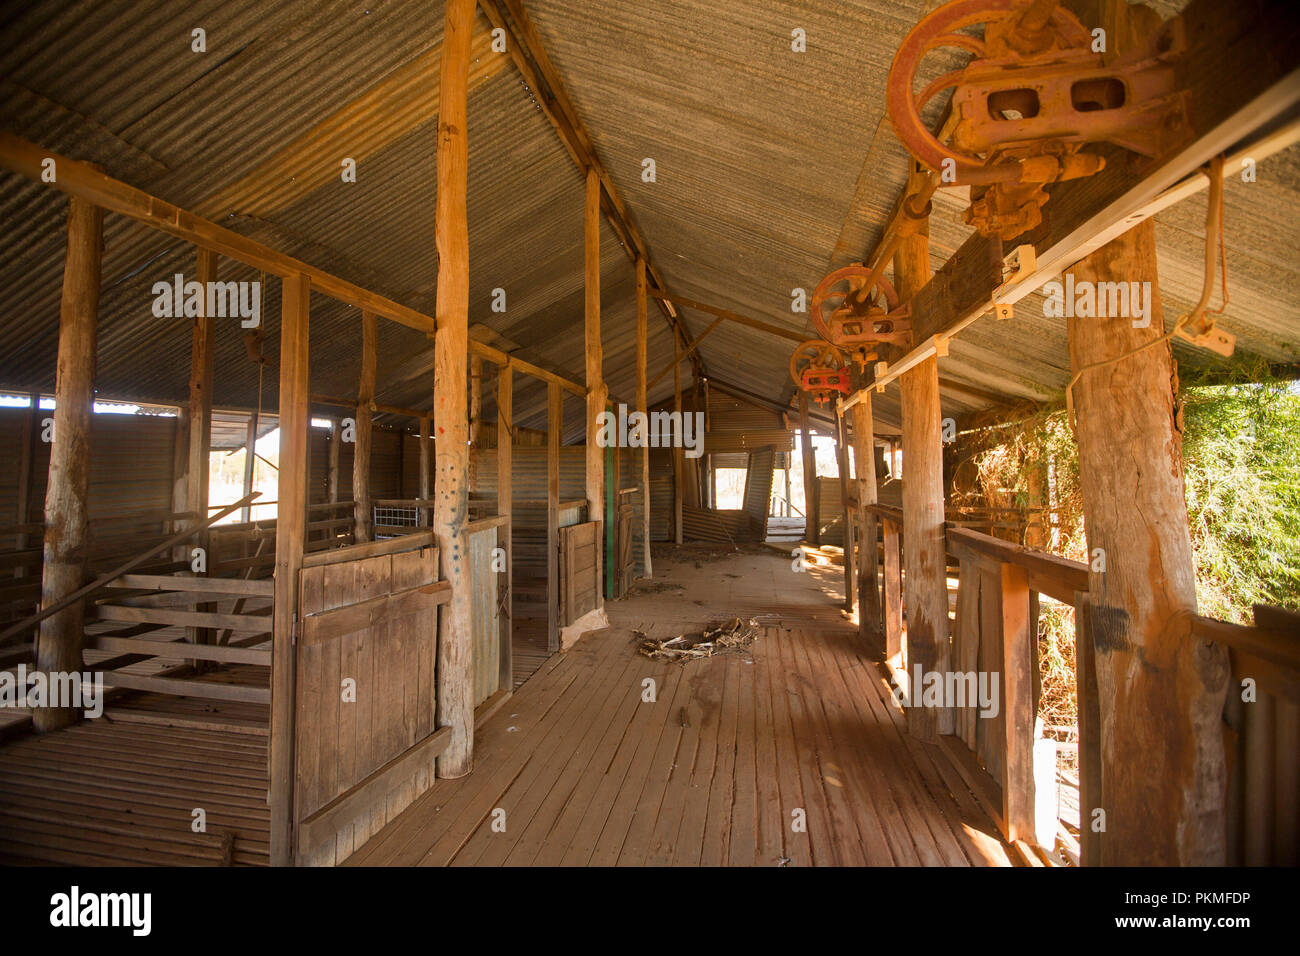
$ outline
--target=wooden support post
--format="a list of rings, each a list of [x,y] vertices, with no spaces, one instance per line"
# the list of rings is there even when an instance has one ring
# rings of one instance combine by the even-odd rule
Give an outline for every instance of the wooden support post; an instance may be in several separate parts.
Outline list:
[[[1007,839],[1035,842],[1034,711],[1034,681],[1037,665],[1030,612],[1030,596],[1027,571],[1019,566],[1004,563],[1000,565],[1001,611],[1000,629],[1002,638],[1005,745],[1005,764],[1002,783],[1003,810]]]
[[[466,388],[468,349],[469,256],[467,210],[468,143],[467,136],[467,89],[471,34],[475,10],[474,0],[447,0],[441,68],[441,92],[437,154],[436,238],[439,263],[436,298],[435,377],[435,419],[439,433],[436,466],[434,529],[439,547],[442,577],[450,583],[451,599],[441,608],[437,658],[437,726],[450,728],[451,740],[437,760],[438,777],[460,777],[470,772],[473,764],[473,660],[470,582],[462,530],[469,512],[469,457]]]
[[[548,650],[555,652],[560,649],[559,632],[560,600],[558,512],[559,508],[559,452],[561,439],[563,394],[556,383],[548,381],[547,474],[547,616]]]
[[[513,554],[512,549],[513,527],[512,521],[513,397],[512,368],[507,364],[498,368],[496,405],[498,414],[497,425],[497,514],[507,520],[498,530],[498,546],[502,548],[505,556],[504,585],[504,600],[500,626],[502,633],[498,689],[509,691],[513,688],[512,641],[513,623]]]
[[[32,522],[32,518],[37,452],[41,438],[41,422],[40,395],[37,390],[29,394],[29,405],[23,417],[20,439],[20,455],[17,479],[16,523],[23,526]],[[28,548],[31,537],[27,532],[19,532],[15,537],[15,549],[20,551]],[[20,566],[15,568],[14,577],[26,576],[26,569]]]
[[[472,447],[478,447],[480,443],[482,408],[482,358],[474,354],[470,359],[470,405],[469,410],[470,432],[470,443]]]
[[[883,530],[884,564],[883,587],[883,604],[886,657],[891,667],[901,669],[905,665],[902,646],[902,614],[903,608],[900,554],[900,538],[899,529],[893,521],[885,520]]]
[[[422,416],[419,420],[419,480],[418,495],[421,500],[429,501],[432,491],[432,465],[433,461],[432,420],[431,416]],[[428,508],[419,508],[418,519],[421,527],[429,527],[430,512]]]
[[[856,577],[855,548],[856,516],[855,509],[850,506],[851,491],[854,487],[849,474],[849,457],[845,423],[842,415],[837,413],[836,451],[840,485],[843,535],[844,585],[845,589],[844,609],[851,614],[856,605]]]
[[[193,325],[188,413],[189,433],[187,510],[197,513],[190,525],[198,525],[206,516],[208,503],[209,471],[214,370],[215,324],[212,316],[207,316],[206,301]],[[205,291],[217,279],[218,259],[214,252],[200,248],[197,252],[196,279]]]
[[[188,498],[189,432],[188,402],[185,406],[177,406],[175,424],[173,435],[171,508],[174,514],[186,513]],[[171,550],[170,558],[176,562],[187,560],[188,546],[183,542]],[[173,519],[171,523],[171,531],[178,531],[188,526],[186,522],[180,519]]]
[[[585,243],[585,331],[587,404],[586,409],[586,495],[588,502],[588,519],[600,523],[596,537],[596,607],[604,607],[604,588],[605,450],[597,442],[599,416],[606,410],[607,391],[603,382],[603,365],[601,333],[600,271],[600,204],[601,186],[597,169],[588,168],[586,182],[584,227]]]
[[[331,417],[330,422],[331,427],[329,440],[327,484],[328,502],[333,503],[339,502],[340,470],[341,423],[337,417]],[[249,489],[245,489],[246,495]]]
[[[102,252],[102,209],[74,196],[69,200],[67,241],[61,302],[54,414],[54,440],[51,450],[45,506],[44,562],[42,576],[41,603],[44,608],[77,591],[83,584],[87,539],[87,502]],[[39,672],[79,673],[82,669],[84,605],[79,602],[41,621],[36,644],[36,665]],[[39,732],[53,731],[76,722],[81,717],[76,707],[39,707],[32,710],[33,727]]]
[[[682,449],[675,444],[671,451],[672,461],[674,497],[674,541],[678,546],[683,543],[683,486],[684,475]],[[680,348],[676,336],[674,336],[674,347],[676,360],[674,364],[674,411],[679,421],[682,414],[680,366]]]
[[[906,667],[911,676],[919,665],[923,674],[947,674],[950,667],[950,631],[948,613],[941,417],[937,359],[933,356],[901,376],[902,438],[906,456],[906,471],[903,485],[905,597],[906,613]],[[902,241],[895,257],[895,281],[902,301],[906,301],[930,280],[928,229]],[[921,739],[934,742],[939,734],[952,734],[955,725],[952,707],[921,707],[919,689],[914,687],[908,715],[909,732]]]
[[[648,414],[646,377],[647,373],[647,335],[648,313],[646,263],[643,258],[638,258],[636,269],[637,319],[636,334],[637,390],[637,410],[644,415]],[[651,547],[651,502],[649,468],[649,444],[647,435],[640,454],[641,465],[643,561],[645,578],[653,578]]]
[[[1086,257],[1073,268],[1075,282],[1150,283],[1149,326],[1140,329],[1125,315],[1067,320],[1071,365],[1078,378],[1073,388],[1081,489],[1091,562],[1089,582],[1094,658],[1100,700],[1102,805],[1107,817],[1101,860],[1106,865],[1222,865],[1225,861],[1225,760],[1221,720],[1229,667],[1223,647],[1194,640],[1174,623],[1175,615],[1196,611],[1195,577],[1185,503],[1176,368],[1167,342],[1130,354],[1165,332],[1158,283],[1154,225],[1149,219]],[[1095,807],[1080,806],[1086,826]]]
[[[809,400],[806,392],[799,391],[799,408],[805,508],[805,541],[812,546],[820,546],[820,532],[818,492],[815,451],[809,426],[808,410]]]
[[[185,510],[196,516],[187,523],[192,528],[202,524],[208,513],[209,498],[211,433],[214,377],[215,317],[207,315],[206,291],[218,278],[218,256],[210,250],[199,247],[196,251],[196,280],[204,291],[204,303],[193,323],[188,415],[188,456]],[[193,644],[212,644],[216,635],[211,629],[186,627],[186,639]],[[193,548],[208,549],[206,532],[200,539],[190,541],[183,549],[185,560],[189,560]],[[192,660],[189,664],[197,670],[209,669],[205,661]],[[195,609],[200,612],[209,612],[215,609],[212,604],[198,604]]]
[[[354,430],[353,485],[354,517],[354,543],[371,542],[373,517],[370,478],[370,466],[373,424],[371,404],[374,398],[377,368],[377,317],[372,312],[362,312],[362,358]]]
[[[259,423],[259,416],[255,411],[250,416],[246,432],[246,452],[244,461],[242,486],[243,490],[243,497],[247,498],[253,489],[256,460],[256,446]],[[241,522],[248,523],[251,519],[251,504],[244,506],[241,510]],[[338,443],[338,424],[336,420],[333,440]]]
[[[270,757],[271,864],[288,866],[294,858],[295,709],[296,705],[296,637],[299,579],[306,539],[307,484],[307,452],[309,417],[309,279],[300,275],[282,280],[282,304],[279,400],[279,457],[274,585]]]
[[[859,633],[864,638],[879,642],[881,635],[881,613],[879,595],[879,553],[876,514],[868,509],[878,503],[875,447],[873,434],[874,426],[871,393],[867,391],[851,409],[858,506],[859,569]]]

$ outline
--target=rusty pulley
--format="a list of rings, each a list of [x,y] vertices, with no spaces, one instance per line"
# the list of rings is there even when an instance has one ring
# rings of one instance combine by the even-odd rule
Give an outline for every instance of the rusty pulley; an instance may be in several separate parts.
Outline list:
[[[815,338],[797,346],[791,357],[789,366],[791,378],[799,388],[808,393],[814,402],[821,405],[837,393],[848,395],[850,388],[850,372],[843,352],[829,343]]]
[[[814,291],[811,304],[811,320],[817,331],[829,342],[837,347],[853,350],[861,365],[873,355],[872,347],[881,344],[889,344],[907,348],[911,343],[910,312],[906,306],[900,308],[897,294],[890,282],[863,265],[851,265],[833,271],[823,278]],[[869,281],[872,288],[864,288]]]
[[[1111,143],[1147,157],[1161,156],[1180,145],[1191,134],[1184,93],[1176,87],[1175,62],[1185,48],[1181,19],[1169,20],[1123,56],[1105,55],[1105,34],[1095,34],[1053,0],[954,0],[924,17],[903,41],[891,67],[887,90],[889,116],[899,136],[916,159],[939,175],[942,186],[967,185],[974,187],[965,219],[985,234],[1012,238],[1040,223],[1046,183],[1091,176],[1106,165],[1103,156],[1081,151],[1084,144]],[[949,46],[974,54],[964,69],[943,73],[916,95],[913,84],[926,54]],[[953,89],[951,134],[947,144],[931,133],[920,118],[928,102],[947,89]],[[983,26],[982,38],[969,30]]]

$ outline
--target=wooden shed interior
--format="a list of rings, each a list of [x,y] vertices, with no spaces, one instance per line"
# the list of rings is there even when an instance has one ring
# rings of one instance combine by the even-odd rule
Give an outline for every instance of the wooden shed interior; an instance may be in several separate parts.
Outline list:
[[[1300,17],[1282,0],[817,0],[380,0],[340,3],[34,0],[0,14],[0,668],[0,863],[219,865],[1295,865],[1300,844],[1300,608],[1257,605],[1251,624],[1199,613],[1183,473],[1179,374],[1228,383],[1241,364],[1300,380]],[[1079,561],[957,502],[945,449],[958,433],[1001,426],[1043,409],[1065,409],[1075,441],[1089,560]],[[1073,612],[1075,723],[1060,741],[1044,725],[1038,634],[1043,601]]]

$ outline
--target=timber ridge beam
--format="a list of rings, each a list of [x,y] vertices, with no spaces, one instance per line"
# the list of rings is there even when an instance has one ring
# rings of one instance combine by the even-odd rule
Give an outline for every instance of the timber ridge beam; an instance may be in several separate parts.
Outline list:
[[[1116,236],[1206,187],[1208,179],[1198,171],[1217,155],[1227,154],[1226,170],[1240,169],[1240,160],[1248,156],[1257,162],[1300,141],[1300,124],[1293,121],[1259,136],[1300,102],[1300,73],[1293,50],[1300,48],[1300,24],[1282,0],[1266,0],[1267,9],[1245,22],[1233,5],[1217,4],[1210,0],[1193,0],[1182,14],[1190,44],[1178,77],[1190,92],[1188,112],[1195,139],[1148,169],[1114,161],[1094,177],[1062,183],[1053,188],[1043,224],[1004,246],[1001,239],[974,233],[911,299],[915,347],[877,375],[873,387],[880,388],[931,356],[946,354],[946,341],[992,310],[995,294],[998,304],[1014,304]],[[1004,285],[1003,254],[1024,243],[1036,249],[1036,267]],[[846,410],[856,402],[856,393],[843,403]]]
[[[643,259],[651,284],[662,289],[665,284],[653,261],[629,209],[625,206],[612,180],[597,156],[594,145],[571,100],[560,76],[546,52],[539,34],[524,9],[521,0],[478,0],[478,5],[494,27],[504,30],[508,38],[507,49],[539,107],[550,122],[570,156],[584,176],[590,171],[596,172],[601,188],[600,208],[632,262]],[[670,304],[660,301],[659,305],[676,340],[687,343],[691,340],[681,316]],[[691,360],[696,379],[708,377],[702,356],[693,354]]]
[[[313,291],[427,334],[435,335],[436,319],[274,249],[109,176],[91,164],[55,153],[0,129],[0,167],[42,184],[42,162],[52,158],[58,171],[56,182],[47,184],[100,207],[282,279],[300,275],[309,279]],[[481,342],[469,340],[469,350],[474,355],[547,382],[552,381],[574,394],[585,396],[584,386]]]

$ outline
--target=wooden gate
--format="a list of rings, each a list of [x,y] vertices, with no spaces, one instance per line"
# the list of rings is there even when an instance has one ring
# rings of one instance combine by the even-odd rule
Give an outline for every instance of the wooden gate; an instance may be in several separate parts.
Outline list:
[[[559,529],[559,551],[561,611],[560,619],[563,627],[571,624],[597,607],[597,594],[596,541],[600,526],[599,522],[590,521]]]
[[[447,582],[438,582],[438,553],[430,531],[398,539],[308,555],[300,575],[300,616],[296,630],[296,693],[294,806],[296,863],[325,866],[342,860],[425,790],[434,779],[434,759],[446,745],[449,732],[435,730],[435,671],[437,640],[437,607],[450,597]]]
[[[620,598],[626,595],[635,574],[635,563],[634,540],[636,529],[636,511],[633,498],[640,490],[633,488],[619,494],[616,507],[613,559],[613,598]]]

